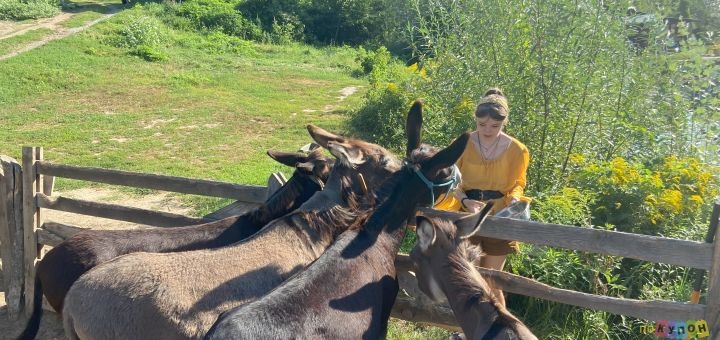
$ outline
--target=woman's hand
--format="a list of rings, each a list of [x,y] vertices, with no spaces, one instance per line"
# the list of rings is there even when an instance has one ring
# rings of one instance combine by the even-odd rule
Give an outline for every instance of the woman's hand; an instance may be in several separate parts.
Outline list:
[[[480,211],[481,211],[485,204],[479,201],[467,198],[462,199],[462,203],[466,210],[471,213],[476,213]]]

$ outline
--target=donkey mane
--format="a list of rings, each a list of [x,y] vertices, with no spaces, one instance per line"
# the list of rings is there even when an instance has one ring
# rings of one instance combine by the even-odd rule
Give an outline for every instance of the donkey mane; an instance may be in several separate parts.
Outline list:
[[[320,179],[317,173],[310,174],[297,168],[295,168],[291,178],[295,179],[288,182],[273,193],[266,200],[261,206],[247,214],[249,221],[266,223],[276,217],[277,211],[284,211],[298,202],[302,202],[307,201],[314,192],[308,193],[307,196],[301,197],[306,190],[304,189],[309,185],[314,185],[321,187],[327,178]],[[313,150],[308,156],[314,159],[320,158],[321,150]]]
[[[479,246],[473,245],[467,240],[461,240],[448,255],[446,264],[450,269],[450,276],[453,283],[460,287],[463,293],[458,295],[465,303],[464,308],[471,308],[475,305],[483,303],[489,303],[497,310],[497,319],[494,321],[500,325],[514,328],[521,321],[513,315],[501,304],[493,293],[488,283],[474,266],[472,261],[482,254],[481,250]],[[450,221],[436,219],[436,226],[449,236],[450,240],[457,240],[456,236],[457,230]]]
[[[372,208],[377,204],[375,196],[369,193],[360,196],[353,190],[357,183],[347,176],[340,177],[341,187],[341,196],[343,199],[343,205],[336,205],[327,210],[317,211],[299,211],[297,212],[301,219],[305,220],[310,230],[314,231],[332,229],[336,229],[338,221],[342,221],[342,225],[347,225],[349,230],[359,229],[365,222],[372,212]],[[288,219],[294,218],[292,214],[284,216]]]

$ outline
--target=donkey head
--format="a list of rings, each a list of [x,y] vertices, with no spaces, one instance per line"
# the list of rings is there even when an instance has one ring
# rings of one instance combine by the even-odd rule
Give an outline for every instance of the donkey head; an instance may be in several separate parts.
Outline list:
[[[363,185],[363,191],[374,190],[392,174],[400,169],[402,164],[393,154],[381,146],[358,139],[348,138],[334,134],[311,124],[306,127],[312,137],[318,144],[327,149],[337,160],[335,168],[353,169],[359,178],[353,180]]]
[[[493,204],[486,204],[480,212],[465,216],[452,222],[444,219],[418,216],[417,221],[417,241],[410,254],[410,258],[413,262],[414,272],[418,282],[418,286],[427,296],[436,301],[445,301],[445,294],[440,287],[441,275],[447,274],[442,269],[448,267],[449,254],[459,249],[466,250],[465,240],[479,232],[482,222],[491,210]]]
[[[295,175],[305,176],[318,185],[322,189],[329,176],[331,170],[335,160],[325,156],[317,144],[313,144],[306,152],[285,152],[269,150],[266,152],[270,157],[282,164],[295,168]]]
[[[408,114],[406,124],[406,132],[408,140],[406,152],[406,165],[415,172],[417,176],[429,190],[430,194],[421,198],[420,205],[434,204],[435,199],[442,194],[448,194],[460,181],[460,172],[454,164],[463,152],[470,136],[467,132],[460,136],[447,147],[439,151],[435,148],[429,145],[421,143],[421,134],[423,103],[417,99],[413,104]]]

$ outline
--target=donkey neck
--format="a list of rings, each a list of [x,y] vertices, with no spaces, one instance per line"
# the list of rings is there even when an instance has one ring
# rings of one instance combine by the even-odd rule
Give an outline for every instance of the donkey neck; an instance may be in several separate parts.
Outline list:
[[[488,285],[471,263],[460,256],[457,250],[448,254],[447,259],[449,265],[445,267],[446,271],[437,277],[442,278],[441,287],[446,296],[459,324],[469,339],[479,339],[491,329],[498,321],[502,313],[497,308]]]
[[[305,211],[322,210],[326,210],[338,205],[347,206],[350,199],[349,195],[360,195],[355,192],[353,187],[356,183],[359,172],[341,163],[334,166],[330,174],[324,189],[316,193],[308,200],[301,205],[298,209]]]
[[[389,233],[393,235],[401,241],[404,234],[405,227],[407,222],[415,213],[417,207],[422,200],[429,194],[428,189],[415,173],[404,167],[384,183],[378,194],[378,200],[380,203],[375,211],[369,218],[363,229],[363,233],[378,234],[382,232]]]
[[[301,173],[296,169],[289,181],[272,194],[259,208],[251,212],[250,219],[258,223],[266,224],[275,218],[286,214],[296,209],[303,203],[309,200],[313,195],[321,190],[321,186],[308,174]]]

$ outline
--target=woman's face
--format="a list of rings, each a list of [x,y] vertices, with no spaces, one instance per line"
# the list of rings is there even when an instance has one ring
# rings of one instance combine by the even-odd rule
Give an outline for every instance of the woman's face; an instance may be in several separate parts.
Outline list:
[[[489,116],[481,118],[476,118],[477,130],[479,134],[483,137],[489,138],[493,138],[498,136],[502,130],[504,123],[502,120],[496,120]]]

